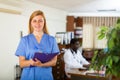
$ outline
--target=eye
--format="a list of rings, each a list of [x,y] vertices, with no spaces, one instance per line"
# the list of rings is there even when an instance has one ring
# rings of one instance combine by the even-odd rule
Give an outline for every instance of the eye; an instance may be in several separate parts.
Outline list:
[[[34,23],[38,21],[34,20],[32,22]]]
[[[41,19],[37,22],[43,22],[45,21]]]

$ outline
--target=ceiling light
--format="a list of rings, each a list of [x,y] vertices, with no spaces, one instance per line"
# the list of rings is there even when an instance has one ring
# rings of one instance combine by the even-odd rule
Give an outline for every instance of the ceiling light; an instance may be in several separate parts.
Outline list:
[[[116,9],[101,9],[96,11],[100,12],[106,12],[117,11]]]

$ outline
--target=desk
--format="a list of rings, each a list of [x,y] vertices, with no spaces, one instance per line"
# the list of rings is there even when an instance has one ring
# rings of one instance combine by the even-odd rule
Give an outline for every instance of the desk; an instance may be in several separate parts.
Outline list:
[[[90,75],[86,75],[86,72],[84,71],[74,70],[70,70],[68,74],[72,75],[71,76],[71,80],[109,80],[109,78],[101,76]]]

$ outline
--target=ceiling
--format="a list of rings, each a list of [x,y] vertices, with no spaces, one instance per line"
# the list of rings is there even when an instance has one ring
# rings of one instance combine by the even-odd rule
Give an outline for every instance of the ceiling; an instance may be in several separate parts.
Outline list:
[[[120,12],[120,3],[119,5],[120,1],[120,0],[29,0],[27,1],[31,1],[38,4],[43,5],[44,5],[55,8],[67,11],[70,13],[74,13],[87,12]]]
[[[82,16],[86,15],[84,16],[90,16],[88,15],[93,16],[120,16],[120,0],[0,0],[0,5],[2,2],[2,4],[6,4],[11,6],[15,6],[18,7],[17,10],[19,9],[22,10],[22,4],[24,4],[24,1],[28,1],[39,4],[39,5],[43,5],[54,8],[62,10],[67,11],[68,15],[73,15],[78,16],[82,15]],[[0,6],[1,8],[1,5]],[[4,5],[3,6],[4,8]]]

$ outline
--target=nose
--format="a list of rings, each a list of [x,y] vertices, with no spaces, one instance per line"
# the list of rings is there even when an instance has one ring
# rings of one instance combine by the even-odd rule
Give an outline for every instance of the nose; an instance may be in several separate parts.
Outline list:
[[[37,25],[38,24],[41,22],[37,21]]]
[[[36,25],[40,25],[40,22],[38,21],[37,20]]]

